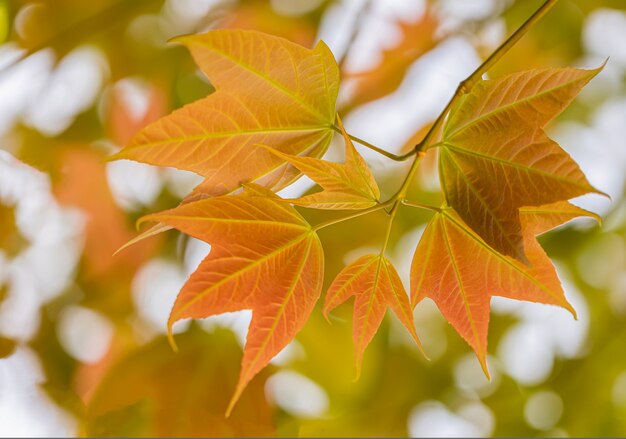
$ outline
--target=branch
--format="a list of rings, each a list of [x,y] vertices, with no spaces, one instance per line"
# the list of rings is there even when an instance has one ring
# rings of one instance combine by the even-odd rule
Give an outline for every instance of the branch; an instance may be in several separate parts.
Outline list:
[[[370,208],[358,211],[352,214],[348,215],[344,217],[332,219],[325,222],[319,223],[311,229],[316,232],[326,227],[349,220],[355,218],[377,211],[381,210],[387,207],[395,202],[395,200],[391,199],[383,203],[378,204]]]
[[[414,154],[422,151],[427,148],[434,135],[439,131],[444,121],[446,116],[451,109],[463,95],[467,94],[489,69],[495,65],[515,44],[519,39],[523,37],[534,24],[538,21],[556,4],[558,0],[546,0],[540,8],[530,17],[506,40],[470,75],[463,81],[459,85],[455,93],[437,119],[422,141],[415,146],[412,152]]]
[[[337,60],[337,64],[342,71],[343,69],[349,53],[360,31],[362,24],[370,9],[374,0],[364,0],[358,13],[353,22],[350,35],[345,45],[344,50]]]
[[[396,155],[387,151],[368,142],[350,134],[346,133],[350,139],[390,159],[396,161],[404,161],[411,157],[415,153],[412,151],[403,155]],[[338,133],[342,134],[340,128],[333,124],[332,128]]]

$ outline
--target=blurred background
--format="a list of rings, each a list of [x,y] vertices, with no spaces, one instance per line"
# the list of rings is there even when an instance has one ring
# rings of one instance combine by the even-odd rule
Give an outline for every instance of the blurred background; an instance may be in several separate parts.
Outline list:
[[[579,162],[592,184],[612,197],[582,196],[575,203],[603,215],[603,227],[587,220],[576,221],[543,236],[540,240],[555,263],[567,296],[580,315],[576,322],[565,309],[493,298],[489,342],[491,381],[486,380],[474,355],[428,299],[415,309],[416,328],[432,361],[425,361],[395,317],[388,315],[365,355],[361,379],[353,383],[352,303],[339,308],[328,325],[317,308],[301,334],[250,384],[230,419],[222,417],[235,384],[250,313],[236,313],[176,325],[180,353],[173,353],[164,338],[167,316],[180,286],[209,250],[209,246],[171,231],[144,241],[112,257],[115,250],[137,234],[133,223],[142,215],[175,206],[200,180],[193,174],[125,161],[106,163],[105,158],[126,143],[138,128],[214,90],[182,48],[167,42],[173,36],[219,28],[250,28],[272,33],[309,47],[321,38],[331,47],[342,68],[342,86],[338,110],[350,133],[393,152],[407,151],[447,102],[456,87],[496,46],[540,5],[541,1],[471,0],[0,0],[0,436],[624,436],[626,432],[626,199],[626,5],[623,0],[561,1],[490,73],[491,77],[542,66],[596,67],[609,58],[608,64],[565,113],[549,126],[549,134]],[[344,265],[380,246],[384,216],[370,215],[320,232],[327,253],[326,286]],[[402,208],[389,251],[407,286],[411,256],[429,217],[428,213]],[[387,196],[396,190],[407,167],[360,148]],[[423,165],[410,198],[435,204],[441,200],[433,157]],[[310,190],[313,184],[305,177],[281,193],[289,197]],[[341,161],[342,145],[337,138],[325,157]],[[331,215],[300,209],[313,224]]]

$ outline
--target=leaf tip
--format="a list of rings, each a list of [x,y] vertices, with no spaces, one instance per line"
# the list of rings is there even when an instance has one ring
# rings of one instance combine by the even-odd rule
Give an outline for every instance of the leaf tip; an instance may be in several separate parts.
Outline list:
[[[330,317],[330,310],[326,309],[323,309],[322,314],[324,318],[327,322],[327,323],[331,324],[332,323]]]
[[[491,381],[491,376],[488,367],[486,358],[484,354],[482,354],[478,356],[479,362],[481,366],[483,372],[488,380]]]
[[[431,361],[430,357],[427,355],[419,338],[416,331],[414,329],[412,332],[411,330],[411,335],[414,340],[416,343],[419,350],[424,357],[427,361]]]
[[[174,44],[188,45],[187,44],[187,42],[192,39],[194,35],[192,34],[185,34],[177,36],[171,38],[167,40],[167,43]]]
[[[103,162],[107,163],[119,160],[126,159],[127,159],[125,152],[125,149],[121,149],[121,150],[109,156],[103,158]]]
[[[116,256],[124,250],[133,245],[136,239],[137,238],[134,238],[125,243],[116,250],[114,252],[111,257],[115,257]]]
[[[576,311],[572,305],[568,302],[566,300],[566,305],[563,307],[568,311],[569,311],[574,319],[575,320],[577,321],[578,320],[578,316]]]
[[[234,393],[230,400],[227,408],[225,413],[225,417],[228,418],[232,413],[246,385],[242,385],[241,380],[241,376],[240,378]]]
[[[175,353],[179,352],[179,349],[174,338],[173,329],[173,322],[168,322],[167,330],[167,334],[168,342],[171,348]]]

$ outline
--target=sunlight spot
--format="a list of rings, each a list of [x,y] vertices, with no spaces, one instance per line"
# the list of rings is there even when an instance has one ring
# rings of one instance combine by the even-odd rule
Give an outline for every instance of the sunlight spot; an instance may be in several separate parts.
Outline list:
[[[560,419],[563,412],[563,401],[559,395],[551,391],[541,391],[533,394],[528,398],[524,407],[524,417],[527,423],[532,427],[539,430],[548,430],[554,427]]]
[[[15,353],[10,357],[0,361],[0,426],[0,437],[74,437],[79,434],[77,420],[71,415],[57,406],[39,385],[45,381],[42,369],[36,354],[30,348],[18,347]]]
[[[589,14],[585,22],[582,34],[584,44],[587,50],[595,54],[605,58],[610,57],[612,62],[617,62],[626,68],[626,47],[623,43],[626,39],[626,12],[618,10],[605,8],[598,8]]]
[[[82,46],[72,51],[61,60],[51,75],[45,87],[35,101],[29,105],[24,121],[47,136],[55,136],[66,130],[73,122],[77,115],[91,107],[102,87],[108,71],[108,66],[104,56],[100,50],[90,46]]]
[[[470,420],[463,416],[460,416],[452,412],[440,402],[431,400],[423,403],[414,408],[410,413],[408,419],[408,431],[410,437],[475,437],[488,436],[493,428],[493,419],[489,420],[483,409],[481,414],[475,408],[467,411],[465,415],[469,415]]]
[[[541,383],[548,377],[552,370],[554,360],[552,346],[546,342],[545,335],[541,328],[530,323],[521,323],[508,330],[502,338],[498,347],[498,356],[506,373],[524,385],[533,385]]]
[[[272,364],[283,367],[288,365],[297,360],[303,360],[306,356],[305,350],[301,344],[297,340],[293,340],[288,344],[269,362]]]
[[[151,325],[156,332],[164,334],[167,330],[167,323],[171,308],[180,289],[185,281],[185,277],[180,266],[164,259],[157,258],[149,261],[138,270],[132,283],[132,292],[137,314],[145,321]],[[179,324],[174,326],[174,332],[179,332],[187,326]]]
[[[576,260],[578,271],[586,283],[594,287],[603,289],[609,287],[626,266],[626,246],[623,239],[620,235],[613,233],[603,233],[592,240],[582,249]]]
[[[458,360],[454,366],[454,377],[456,386],[465,392],[476,395],[481,398],[487,397],[497,390],[501,381],[501,377],[497,367],[493,367],[498,363],[496,358],[488,356],[487,361],[490,367],[491,382],[487,379],[481,367],[479,362],[474,354],[466,354]]]
[[[78,210],[62,208],[57,203],[50,191],[50,184],[48,176],[14,158],[11,154],[0,150],[0,204],[14,207],[14,228],[25,240],[25,244],[15,256],[9,258],[7,253],[1,250],[3,262],[2,276],[4,285],[7,289],[7,295],[0,305],[0,334],[21,340],[27,340],[33,336],[39,324],[39,310],[42,305],[63,291],[71,279],[82,248],[84,217]]]
[[[151,205],[159,194],[163,186],[163,182],[159,173],[159,168],[149,165],[128,160],[119,160],[106,164],[106,172],[108,184],[117,205],[125,210],[136,210],[142,207]]]
[[[84,307],[76,306],[71,306],[64,308],[59,318],[59,322],[57,328],[59,340],[62,345],[67,352],[76,359],[84,363],[96,363],[105,355],[109,347],[114,331],[114,326],[109,320],[99,313]]]
[[[480,436],[485,437],[491,436],[495,428],[496,420],[494,415],[490,408],[480,402],[469,402],[460,407],[457,411],[458,415],[470,422],[477,427],[480,432]]]
[[[312,380],[294,371],[287,370],[278,372],[268,379],[265,387],[267,398],[272,401],[282,409],[293,416],[301,418],[318,418],[324,415],[328,409],[329,405],[329,400],[325,390]]]
[[[234,334],[240,346],[244,346],[252,316],[252,310],[240,310],[242,311],[228,312],[206,318],[199,321],[205,331],[211,332],[217,328],[225,328],[231,330]]]

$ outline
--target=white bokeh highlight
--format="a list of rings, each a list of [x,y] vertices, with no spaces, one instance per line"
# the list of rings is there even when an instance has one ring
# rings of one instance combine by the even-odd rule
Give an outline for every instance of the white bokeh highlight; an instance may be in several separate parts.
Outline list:
[[[318,418],[322,416],[327,412],[329,405],[329,399],[325,390],[316,383],[303,375],[291,370],[283,370],[273,375],[267,380],[265,389],[267,398],[286,412],[296,417],[303,418]]]

